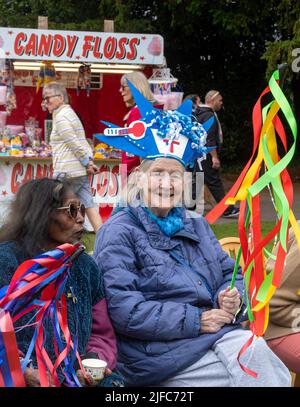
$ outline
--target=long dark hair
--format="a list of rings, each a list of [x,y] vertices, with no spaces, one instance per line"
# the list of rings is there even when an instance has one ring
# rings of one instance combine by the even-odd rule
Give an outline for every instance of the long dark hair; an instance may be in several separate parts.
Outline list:
[[[41,179],[32,180],[24,184],[20,187],[10,208],[10,212],[4,224],[0,229],[0,242],[9,241],[15,241],[20,245],[28,256],[33,257],[42,251],[44,246],[47,242],[48,238],[49,225],[51,220],[51,216],[55,208],[62,206],[67,194],[72,188],[71,183],[67,180],[61,180],[46,178]]]

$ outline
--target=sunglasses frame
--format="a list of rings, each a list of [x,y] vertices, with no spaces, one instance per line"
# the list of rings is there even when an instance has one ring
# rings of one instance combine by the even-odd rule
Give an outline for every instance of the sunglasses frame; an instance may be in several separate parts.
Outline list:
[[[42,98],[43,102],[49,103],[49,99],[53,97],[61,96],[63,95],[56,94],[54,95],[46,96]]]
[[[80,213],[83,218],[85,217],[86,209],[84,204],[82,203],[81,203],[78,205],[72,202],[67,206],[55,208],[58,210],[66,210],[68,214],[72,219],[76,220],[78,215],[78,212],[80,212]],[[74,218],[71,213],[71,207],[73,204],[76,209],[76,214]]]

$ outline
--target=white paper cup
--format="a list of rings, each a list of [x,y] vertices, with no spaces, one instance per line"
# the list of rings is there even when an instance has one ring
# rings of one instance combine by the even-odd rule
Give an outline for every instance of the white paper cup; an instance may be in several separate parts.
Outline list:
[[[99,381],[103,379],[105,370],[107,366],[106,362],[102,360],[93,358],[89,358],[91,359],[86,359],[82,360],[82,364],[85,369],[86,373],[90,375],[95,381]]]

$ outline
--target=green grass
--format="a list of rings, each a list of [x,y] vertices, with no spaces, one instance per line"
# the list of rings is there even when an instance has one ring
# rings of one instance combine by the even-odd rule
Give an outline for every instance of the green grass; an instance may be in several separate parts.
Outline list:
[[[94,248],[95,234],[94,232],[86,232],[83,237],[82,242],[86,248],[86,252],[92,252]]]
[[[233,236],[238,237],[238,227],[237,222],[231,222],[233,223],[221,224],[215,224],[211,225],[211,227],[215,234],[218,240],[225,237],[231,237]],[[274,222],[268,221],[270,222],[262,222],[261,224],[261,228],[262,236],[264,237],[272,230],[274,226]],[[273,248],[273,241],[272,241],[266,246],[267,250],[271,251]]]
[[[217,224],[211,225],[212,229],[214,232],[218,240],[224,237],[234,236],[238,236],[237,222],[233,222],[231,223],[221,224]],[[83,239],[83,243],[86,247],[86,251],[89,252],[93,251],[94,245],[95,235],[92,231],[88,233],[86,233]],[[274,222],[262,222],[262,233],[263,237],[267,235],[271,230],[274,226]],[[267,247],[268,250],[272,250],[272,242],[270,242]]]
[[[215,234],[218,240],[224,237],[233,236],[238,236],[238,226],[237,222],[231,222],[233,223],[215,224],[211,225],[211,227]],[[270,222],[262,222],[262,235],[264,236],[271,231],[274,226],[274,222],[268,221]]]

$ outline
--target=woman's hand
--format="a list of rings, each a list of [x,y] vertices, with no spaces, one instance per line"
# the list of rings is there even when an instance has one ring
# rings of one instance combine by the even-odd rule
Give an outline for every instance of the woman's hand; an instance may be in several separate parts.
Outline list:
[[[24,372],[24,376],[25,382],[28,387],[41,387],[40,380],[39,372],[38,370],[33,368],[27,367]],[[55,387],[55,384],[51,376],[48,374],[49,387]]]
[[[219,331],[225,324],[230,324],[232,321],[232,314],[227,312],[227,311],[220,309],[210,309],[212,310],[205,311],[202,313],[200,321],[201,326],[200,331],[200,333],[215,333]]]
[[[76,371],[76,373],[77,377],[80,383],[83,387],[95,387],[97,383],[95,380],[93,380],[92,376],[86,373],[84,374],[82,370],[80,369]]]
[[[217,169],[219,169],[221,165],[220,161],[218,157],[212,157],[212,168]]]
[[[96,386],[98,382],[93,379],[91,375],[86,374],[87,379],[85,378],[83,373],[82,370],[78,369],[76,373],[77,376],[79,381],[83,387],[94,387]],[[113,372],[108,368],[106,368],[105,373],[105,375],[109,375]]]
[[[93,175],[98,173],[99,172],[99,168],[91,161],[90,161],[87,166],[86,169],[87,167],[87,174],[89,175]]]
[[[109,375],[113,372],[108,368],[106,368],[105,371],[105,375]]]
[[[235,315],[238,310],[240,306],[241,300],[240,295],[236,287],[234,287],[231,291],[229,286],[226,289],[221,291],[218,296],[218,301],[220,309],[221,309],[235,316]]]

